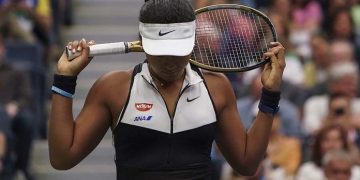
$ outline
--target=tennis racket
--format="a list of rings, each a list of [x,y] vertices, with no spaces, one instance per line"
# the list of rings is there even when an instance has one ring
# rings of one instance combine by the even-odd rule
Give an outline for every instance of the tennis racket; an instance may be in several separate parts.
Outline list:
[[[201,8],[195,11],[196,15],[196,34],[195,45],[191,56],[190,63],[207,70],[221,72],[234,72],[247,71],[261,66],[268,61],[262,55],[270,49],[270,42],[278,41],[275,29],[269,18],[261,12],[255,9],[246,6],[234,4],[221,4],[219,5],[214,5]],[[134,41],[132,42],[122,42],[103,44],[99,44],[90,46],[90,56],[135,52],[143,52],[140,41]],[[71,60],[80,55],[80,52],[74,53],[66,48],[66,54],[69,60]]]

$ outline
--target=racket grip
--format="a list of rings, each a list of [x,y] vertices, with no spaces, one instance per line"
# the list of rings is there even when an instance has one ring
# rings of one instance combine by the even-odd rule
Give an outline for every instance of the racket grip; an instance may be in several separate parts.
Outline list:
[[[89,47],[90,49],[89,56],[92,57],[100,55],[115,54],[123,54],[128,52],[128,43],[126,42],[118,42],[114,43],[110,43],[100,44],[93,45]],[[78,51],[74,53],[66,47],[65,52],[68,59],[70,61],[77,57],[81,55],[81,52],[78,52]]]

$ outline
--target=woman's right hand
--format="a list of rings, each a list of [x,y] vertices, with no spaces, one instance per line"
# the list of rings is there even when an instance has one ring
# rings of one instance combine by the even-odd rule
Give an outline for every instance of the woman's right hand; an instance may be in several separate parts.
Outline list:
[[[73,76],[77,76],[90,62],[92,58],[93,57],[89,57],[89,46],[93,45],[96,43],[94,41],[90,41],[88,42],[87,43],[85,39],[81,39],[83,40],[69,42],[67,46],[69,50],[70,50],[74,53],[79,52],[81,52],[81,55],[70,61],[68,59],[65,52],[63,53],[58,62],[57,67],[57,71],[56,73],[60,75]]]

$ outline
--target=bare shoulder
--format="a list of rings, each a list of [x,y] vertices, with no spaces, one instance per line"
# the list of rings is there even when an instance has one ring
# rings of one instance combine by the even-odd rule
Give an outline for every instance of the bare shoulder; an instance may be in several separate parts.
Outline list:
[[[235,96],[230,82],[226,76],[222,73],[213,72],[209,71],[202,70],[206,84],[207,84],[210,94],[218,110],[218,111],[223,108],[230,99],[235,99]]]
[[[223,81],[228,81],[226,76],[222,73],[215,72],[204,70],[202,70],[202,72],[206,81],[208,84],[211,83],[219,83],[223,82],[226,83]]]
[[[231,88],[231,86],[230,82],[226,76],[222,73],[220,73],[208,71],[202,70],[204,76],[205,82],[206,82],[209,89],[211,91],[216,93],[218,91],[223,91],[224,89]]]
[[[97,99],[96,101],[100,102],[109,109],[113,117],[113,118],[117,116],[124,105],[128,96],[132,75],[133,69],[123,71],[114,71],[107,73],[98,79],[94,84],[89,92],[88,97],[90,99],[94,98]]]
[[[131,70],[121,71],[112,71],[108,73],[107,73],[98,79],[94,85],[95,86],[99,86],[99,88],[110,90],[112,89],[108,89],[106,88],[113,87],[121,88],[131,81],[132,73],[133,69],[129,69]]]

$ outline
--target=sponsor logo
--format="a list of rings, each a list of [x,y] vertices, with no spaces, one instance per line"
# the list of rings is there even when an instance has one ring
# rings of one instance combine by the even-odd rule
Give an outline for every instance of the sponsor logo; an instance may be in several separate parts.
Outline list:
[[[189,99],[187,96],[187,102],[191,102],[195,100],[201,96],[197,96],[199,97],[196,97],[192,99]]]
[[[145,103],[135,103],[135,106],[138,111],[142,111],[142,112],[150,110],[153,106],[153,104]]]
[[[160,29],[158,36],[159,34],[159,36],[163,36],[166,35],[175,31],[175,30],[170,31],[162,33]]]
[[[153,116],[139,116],[135,117],[134,121],[150,121],[151,120]]]

